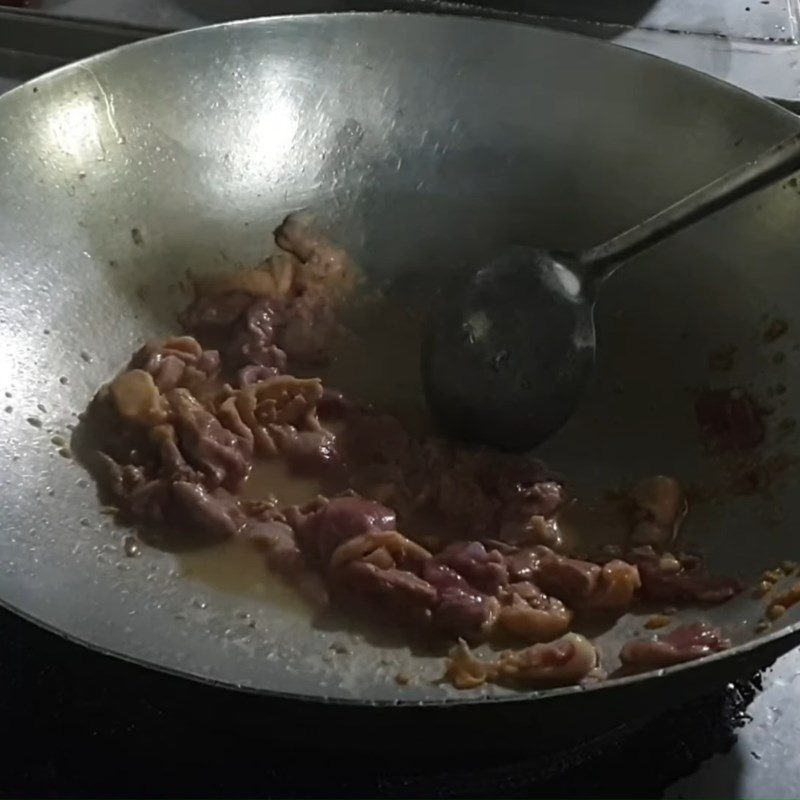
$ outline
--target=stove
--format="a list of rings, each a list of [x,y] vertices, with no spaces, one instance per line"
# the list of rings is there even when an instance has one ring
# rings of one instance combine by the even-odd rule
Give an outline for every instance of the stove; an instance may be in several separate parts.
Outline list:
[[[800,779],[800,758],[794,745],[800,721],[800,649],[783,657],[765,674],[719,688],[715,693],[651,721],[635,732],[620,727],[588,741],[579,739],[554,751],[537,741],[530,756],[513,756],[488,749],[480,756],[403,759],[396,749],[358,761],[330,747],[323,752],[284,742],[267,700],[239,695],[157,673],[82,648],[0,610],[0,634],[4,644],[0,659],[0,714],[13,737],[4,744],[3,795],[22,796],[238,796],[571,797],[796,797]],[[494,14],[608,38],[700,67],[793,107],[800,98],[797,0],[492,0]],[[168,30],[258,14],[338,8],[376,8],[388,5],[377,0],[229,0],[224,4],[207,0],[31,0],[23,10],[0,10],[0,93],[52,68],[78,58]],[[463,6],[431,0],[403,0],[392,7],[463,10]]]
[[[50,797],[76,796],[277,797],[567,797],[795,797],[799,772],[794,742],[797,725],[797,688],[792,684],[800,669],[798,652],[782,658],[767,675],[720,687],[717,692],[649,722],[634,733],[619,729],[548,752],[544,735],[529,757],[510,756],[487,748],[480,755],[403,758],[402,751],[390,745],[382,754],[356,758],[338,753],[335,744],[323,750],[282,741],[280,719],[272,714],[268,700],[240,695],[155,672],[90,651],[44,631],[7,612],[0,612],[0,628],[4,644],[0,665],[0,713],[11,735],[4,744],[3,795]]]

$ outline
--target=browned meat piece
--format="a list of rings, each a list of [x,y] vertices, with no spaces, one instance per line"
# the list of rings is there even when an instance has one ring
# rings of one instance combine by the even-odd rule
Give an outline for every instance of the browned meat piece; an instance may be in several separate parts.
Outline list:
[[[107,479],[107,484],[119,507],[136,518],[155,523],[169,523],[195,541],[206,541],[226,538],[236,534],[245,522],[245,516],[236,498],[221,488],[208,492],[201,484],[163,478],[149,479],[141,468],[129,465],[121,466],[104,454],[98,455]]]
[[[448,635],[482,639],[493,623],[499,606],[497,599],[482,593],[450,567],[436,562],[426,550],[395,531],[374,530],[347,541],[338,547],[331,558],[328,579],[335,593],[346,602],[357,604],[373,616],[388,617],[422,629],[432,628]]]
[[[296,287],[306,293],[310,290],[322,286],[328,292],[334,294],[339,290],[349,287],[352,280],[352,273],[346,253],[332,245],[313,224],[313,219],[308,213],[298,212],[287,216],[281,225],[275,230],[275,241],[280,248],[293,255],[303,264],[294,277]]]
[[[421,546],[394,530],[370,530],[340,544],[332,554],[328,568],[335,569],[351,561],[362,560],[383,568],[397,567],[417,572],[425,566],[431,558],[431,554]]]
[[[333,344],[341,331],[331,309],[325,306],[314,309],[307,309],[302,306],[297,306],[285,324],[277,333],[277,342],[289,358],[297,363],[307,365],[324,365],[329,361]]]
[[[483,544],[474,540],[473,542],[459,542],[446,546],[436,557],[436,561],[451,568],[465,578],[471,586],[481,592],[491,595],[497,595],[501,588],[507,585],[509,580],[508,569],[504,558],[497,550],[487,551]]]
[[[187,329],[205,342],[218,349],[228,370],[233,371],[250,366],[270,368],[283,373],[287,366],[287,355],[277,345],[277,333],[287,324],[288,312],[282,300],[250,296],[237,291],[211,296],[199,296],[182,319]]]
[[[209,492],[198,483],[177,482],[171,485],[171,502],[170,517],[189,533],[194,540],[215,539],[222,539],[234,536],[244,526],[246,518],[237,499],[225,490],[219,488]]]
[[[475,688],[487,682],[504,683],[537,687],[566,685],[578,683],[596,668],[598,659],[593,645],[579,634],[569,633],[554,641],[547,644],[536,644],[519,651],[509,650],[502,653],[498,659],[490,661],[481,661],[474,656],[466,645],[462,642],[451,651],[445,676],[457,689]]]
[[[290,215],[276,231],[276,244],[287,252],[271,256],[262,267],[199,280],[196,285],[196,300],[181,319],[186,327],[219,348],[228,366],[234,369],[254,364],[285,372],[287,356],[296,363],[317,364],[326,362],[339,328],[331,308],[337,296],[352,284],[351,271],[344,253],[330,245],[313,227],[306,215]]]
[[[134,369],[122,373],[113,380],[109,387],[109,395],[113,402],[119,416],[123,421],[147,427],[160,424],[166,421],[168,413],[167,405],[160,393],[151,374],[141,369]]]
[[[433,586],[410,571],[391,567],[380,567],[367,561],[353,560],[336,569],[329,579],[332,589],[343,603],[356,606],[360,611],[371,616],[398,620],[413,627],[425,629],[431,624],[432,610],[437,601],[437,592]]]
[[[586,610],[625,611],[630,607],[634,599],[635,593],[641,588],[641,579],[637,567],[622,560],[615,559],[603,564],[595,590],[577,606]]]
[[[166,424],[153,427],[149,432],[150,441],[157,446],[160,463],[157,469],[158,476],[171,481],[177,481],[200,482],[203,478],[202,474],[188,464],[178,444],[174,427]]]
[[[236,491],[250,471],[252,448],[249,441],[225,428],[216,417],[199,404],[192,394],[185,389],[173,389],[166,396],[174,415],[173,420],[180,448],[189,463],[203,474],[206,485],[212,489],[219,486]]]
[[[566,633],[572,620],[573,614],[560,600],[546,595],[532,583],[524,582],[511,584],[506,591],[501,594],[501,603],[496,622],[496,628],[524,641],[533,643],[550,641]]]
[[[546,518],[538,514],[528,515],[523,508],[511,506],[502,514],[497,536],[502,541],[514,544],[539,544],[558,549],[563,544],[561,531],[556,517]]]
[[[476,637],[491,626],[498,608],[497,600],[473,584],[455,568],[459,566],[483,582],[484,587],[499,588],[504,568],[479,545],[466,554],[453,548],[440,559],[432,558],[429,552],[394,530],[396,522],[393,512],[376,502],[349,496],[319,502],[304,510],[290,509],[288,516],[303,549],[325,574],[335,594],[344,601],[368,609],[373,616],[383,616],[461,636]]]
[[[570,603],[576,603],[587,600],[596,589],[601,569],[597,564],[561,556],[545,547],[538,547],[534,550],[539,559],[533,572],[533,580],[544,591]]]
[[[395,531],[376,529],[373,525],[389,523],[386,515],[374,508],[378,504],[373,504],[373,511],[365,513],[365,505],[360,512],[361,526],[370,528],[359,535],[342,542],[331,555],[326,576],[333,592],[345,603],[354,605],[374,617],[395,619],[418,627],[429,626],[438,597],[435,587],[417,574],[424,562],[430,559],[429,553]],[[376,520],[381,515],[384,520]]]
[[[620,659],[624,667],[630,671],[642,671],[661,668],[697,659],[728,648],[730,643],[719,630],[702,623],[694,623],[677,628],[668,634],[643,640],[632,640],[626,643],[620,652]]]
[[[712,603],[724,602],[743,590],[743,586],[737,578],[709,575],[699,558],[690,557],[677,558],[669,554],[658,555],[650,548],[639,548],[631,552],[631,559],[638,566],[642,585],[640,594],[644,599],[669,603],[687,603],[691,602]]]
[[[563,487],[549,477],[540,463],[529,459],[520,460],[485,451],[473,451],[439,441],[413,439],[396,418],[368,411],[352,410],[342,413],[346,424],[338,438],[340,453],[347,467],[351,485],[357,491],[395,506],[405,527],[410,530],[433,524],[445,535],[459,535],[467,539],[501,539],[514,542],[559,543],[558,528],[547,517],[566,499]]]
[[[261,455],[272,456],[279,454],[279,443],[275,437],[276,426],[292,426],[299,429],[322,431],[316,416],[316,403],[322,395],[322,387],[319,379],[300,379],[286,375],[279,375],[264,380],[236,391],[222,401],[217,412],[220,422],[238,437],[246,441]]]
[[[317,502],[303,509],[292,508],[287,511],[288,522],[293,528],[303,549],[318,565],[327,566],[335,550],[342,544],[348,540],[373,531],[394,531],[396,527],[396,520],[394,512],[376,502],[353,496],[345,496]]]
[[[252,364],[241,368],[237,373],[236,383],[239,388],[244,388],[280,374],[282,369]]]
[[[433,612],[433,625],[438,629],[451,635],[472,638],[488,632],[495,620],[499,607],[497,600],[478,591],[461,575],[457,571],[435,559],[430,559],[423,564],[421,576],[437,590],[437,602]]]
[[[421,490],[418,501],[441,516],[446,527],[461,531],[468,538],[495,538],[514,543],[541,541],[542,536],[550,537],[536,519],[550,516],[564,501],[566,496],[561,485],[550,479],[539,461],[513,458],[486,451],[472,451],[438,442],[423,444],[417,460]]]
[[[234,367],[252,365],[275,368],[280,372],[285,371],[287,364],[287,355],[280,348],[275,346],[275,327],[285,323],[285,310],[270,299],[258,299],[246,308],[230,331],[223,346],[222,351],[227,363]]]
[[[271,434],[281,455],[285,457],[287,462],[296,474],[319,477],[339,467],[340,461],[336,446],[336,437],[331,432],[324,429],[305,431],[300,431],[289,425],[275,425],[270,428]]]
[[[438,630],[452,637],[459,637],[467,640],[484,638],[494,625],[500,608],[498,600],[494,597],[488,596],[470,588],[449,587],[444,589],[438,589],[437,603],[433,611],[432,624]]]
[[[513,580],[532,581],[546,593],[562,600],[573,607],[588,610],[624,611],[630,606],[641,583],[637,567],[620,560],[613,560],[602,566],[586,561],[565,557],[544,546],[526,548],[504,556]]]
[[[688,510],[687,500],[680,486],[672,477],[657,476],[641,480],[631,491],[631,498],[635,505],[634,519],[631,535],[631,542],[636,545],[651,545],[657,547],[664,547],[672,543],[677,536],[679,528]]]
[[[200,344],[194,338],[187,336],[178,336],[159,341],[148,342],[135,354],[130,363],[130,368],[144,370],[151,375],[158,390],[162,393],[177,387],[200,388],[203,383],[216,376],[220,368],[220,358],[217,350],[203,350]]]
[[[101,481],[111,493],[119,507],[125,511],[141,519],[157,523],[163,522],[166,517],[166,509],[170,499],[170,482],[163,479],[147,478],[143,467],[131,465],[121,465],[104,453],[98,452],[96,456]]]

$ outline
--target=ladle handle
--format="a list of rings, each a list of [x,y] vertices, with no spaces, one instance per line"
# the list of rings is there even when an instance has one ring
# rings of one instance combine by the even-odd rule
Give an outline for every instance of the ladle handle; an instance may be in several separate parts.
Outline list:
[[[630,229],[601,244],[579,253],[577,257],[577,266],[589,284],[596,284],[611,274],[625,261],[689,226],[757,191],[787,177],[800,168],[800,132],[769,149],[753,160],[733,169],[724,175]]]

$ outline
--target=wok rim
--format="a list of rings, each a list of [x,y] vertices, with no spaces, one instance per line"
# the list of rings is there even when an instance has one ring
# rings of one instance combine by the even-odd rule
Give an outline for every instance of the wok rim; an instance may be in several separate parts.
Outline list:
[[[367,699],[304,693],[241,684],[211,677],[136,656],[59,628],[31,614],[0,596],[0,607],[68,642],[82,646],[96,653],[170,676],[237,693],[328,707],[389,709],[440,708],[493,704],[519,704],[583,693],[593,694],[639,684],[743,656],[800,633],[799,622],[703,658],[631,676],[611,678],[585,686],[578,685],[532,690],[497,696],[459,696],[412,700],[396,699]],[[512,19],[498,11],[476,7],[457,11],[453,9],[318,12],[255,17],[218,23],[162,34],[120,46],[61,66],[30,79],[0,96],[0,117],[7,98],[27,91],[62,75],[115,57],[118,52],[161,45],[163,40],[205,35],[208,31],[276,24],[286,21],[314,23],[327,17],[372,19],[395,17],[458,20],[466,24],[525,27],[534,31],[533,35],[546,38],[578,40],[586,47],[623,51],[631,62],[658,62],[666,69],[685,74],[689,80],[704,82],[715,90],[737,94],[779,116],[800,122],[795,114],[776,103],[721,79],[658,55],[644,52],[607,40],[596,39],[576,32],[556,30],[535,24],[527,20]]]

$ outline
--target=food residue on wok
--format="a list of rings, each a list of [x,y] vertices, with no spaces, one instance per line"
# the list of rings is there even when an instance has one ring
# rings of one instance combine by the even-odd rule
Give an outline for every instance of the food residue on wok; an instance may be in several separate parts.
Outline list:
[[[258,267],[197,282],[194,300],[181,317],[183,333],[145,344],[116,378],[98,392],[82,421],[96,445],[91,461],[99,482],[123,516],[146,530],[167,530],[196,544],[235,539],[250,544],[255,557],[318,607],[333,606],[453,644],[445,675],[459,689],[494,682],[520,686],[568,685],[601,676],[601,658],[592,642],[572,629],[577,620],[618,617],[640,604],[668,607],[725,602],[743,588],[736,579],[709,575],[701,559],[675,550],[677,533],[688,509],[685,493],[674,479],[660,475],[639,481],[621,501],[628,539],[590,554],[574,552],[560,525],[571,504],[564,481],[535,458],[473,449],[430,436],[412,435],[398,418],[363,404],[307,374],[323,368],[335,342],[346,334],[336,315],[356,284],[346,255],[326,241],[303,215],[290,215],[275,233],[280,251]],[[698,658],[728,646],[720,632],[698,623],[625,644],[619,656],[626,672],[654,669]],[[248,478],[265,463],[280,463],[296,481],[313,482],[320,494],[309,503],[284,503],[269,491],[254,491]],[[480,660],[469,648],[485,642],[504,647],[492,660]]]

